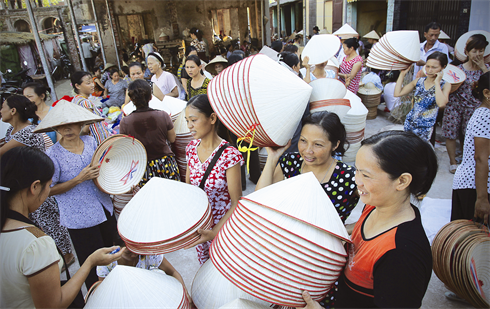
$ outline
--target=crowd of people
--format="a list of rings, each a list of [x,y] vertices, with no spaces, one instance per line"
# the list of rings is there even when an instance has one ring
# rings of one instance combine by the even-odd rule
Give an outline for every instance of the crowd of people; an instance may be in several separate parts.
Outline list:
[[[163,100],[167,96],[188,101],[183,113],[193,139],[185,149],[187,168],[184,182],[202,188],[207,194],[213,215],[212,229],[197,231],[201,238],[185,248],[196,247],[198,260],[201,265],[209,259],[210,244],[233,212],[245,188],[246,178],[244,163],[250,154],[249,175],[257,190],[303,173],[312,172],[344,223],[359,202],[365,203],[360,220],[345,227],[351,235],[353,244],[349,245],[347,267],[321,303],[312,300],[306,290],[303,296],[308,308],[420,307],[431,277],[432,259],[430,244],[425,234],[418,208],[411,204],[411,197],[422,197],[429,191],[438,171],[438,162],[433,146],[438,113],[441,117],[452,172],[454,176],[451,220],[479,218],[487,223],[490,212],[490,74],[483,58],[488,41],[483,34],[470,36],[465,48],[466,61],[458,65],[468,77],[458,90],[450,94],[451,85],[443,80],[443,70],[451,60],[448,48],[437,40],[441,26],[431,22],[423,32],[427,40],[421,44],[421,60],[417,62],[413,82],[403,83],[411,68],[398,72],[371,70],[363,77],[366,68],[357,37],[343,39],[336,58],[311,66],[308,57],[301,58],[301,33],[295,34],[290,45],[276,40],[271,46],[278,54],[279,63],[306,83],[323,78],[339,79],[355,95],[362,84],[372,82],[383,92],[387,108],[391,110],[399,103],[396,98],[413,93],[413,107],[406,116],[404,130],[379,133],[364,140],[356,157],[355,166],[341,160],[349,145],[346,130],[337,114],[329,112],[310,113],[307,107],[295,133],[287,145],[278,148],[266,147],[268,156],[265,166],[261,170],[257,150],[248,154],[238,152],[235,136],[222,125],[207,96],[208,85],[213,77],[248,56],[241,48],[229,50],[208,62],[209,49],[199,29],[191,29],[192,41],[177,75],[166,71],[164,58],[149,43],[143,46],[144,59],[129,63],[123,74],[108,62],[104,68],[96,67],[93,73],[80,71],[71,75],[74,98],[64,98],[51,107],[47,104],[49,92],[45,86],[35,83],[26,85],[23,95],[12,95],[3,102],[0,112],[2,121],[10,124],[0,151],[1,234],[0,243],[3,266],[0,270],[0,307],[33,308],[83,306],[80,289],[84,282],[88,288],[103,279],[119,264],[148,269],[159,268],[185,285],[181,275],[162,255],[137,255],[128,250],[118,234],[113,204],[116,197],[101,191],[92,180],[99,176],[99,166],[92,164],[92,157],[98,145],[116,132],[137,138],[146,149],[148,163],[143,178],[130,194],[134,194],[154,176],[180,181],[180,171],[171,145],[177,138],[169,113],[149,107],[151,99]],[[120,114],[117,125],[108,125],[107,115],[131,102],[137,108],[130,115]],[[75,261],[75,253],[81,268],[60,285],[59,274]],[[461,166],[456,163],[458,137],[463,148]],[[369,44],[373,47],[379,37],[368,35]]]

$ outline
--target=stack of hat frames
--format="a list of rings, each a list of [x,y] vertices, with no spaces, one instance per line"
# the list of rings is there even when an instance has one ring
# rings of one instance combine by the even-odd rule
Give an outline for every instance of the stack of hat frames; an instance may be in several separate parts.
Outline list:
[[[305,305],[301,292],[307,290],[314,300],[322,300],[338,278],[346,262],[346,253],[342,241],[350,242],[349,236],[332,203],[319,184],[313,173],[307,173],[274,184],[241,198],[235,210],[213,241],[210,252],[212,262],[221,274],[238,287],[249,294],[265,301],[283,306],[301,307]]]
[[[198,229],[209,229],[212,225],[212,214],[206,193],[198,187],[177,181],[163,178],[153,177],[131,200],[124,208],[119,217],[118,224],[118,231],[130,251],[143,255],[161,254],[168,253],[184,248],[199,239]]]

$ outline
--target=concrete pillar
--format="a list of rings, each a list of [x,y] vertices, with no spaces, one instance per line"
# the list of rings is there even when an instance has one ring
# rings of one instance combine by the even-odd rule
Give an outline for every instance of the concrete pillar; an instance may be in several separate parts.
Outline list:
[[[94,8],[97,15],[100,34],[99,40],[103,43],[103,45],[106,61],[114,64],[118,64],[117,57],[116,48],[114,44],[112,29],[109,18],[109,14],[106,4],[104,0],[94,0]]]
[[[70,19],[65,16],[61,9],[58,9],[58,15],[61,22],[62,27],[66,44],[69,52],[70,61],[76,71],[80,71],[82,68],[77,47],[72,29],[69,25]]]
[[[245,7],[242,7],[238,8],[238,21],[240,36],[240,41],[243,42],[248,36],[248,27],[247,8]]]
[[[386,32],[394,31],[393,30],[393,26],[394,12],[395,0],[387,0],[387,9],[386,28]]]
[[[269,0],[262,0],[263,2],[264,8],[261,15],[261,18],[263,22],[263,27],[265,31],[264,35],[265,37],[265,44],[269,45],[270,47],[271,43],[271,22],[269,11],[270,13]],[[267,16],[267,22],[264,22],[264,16]]]

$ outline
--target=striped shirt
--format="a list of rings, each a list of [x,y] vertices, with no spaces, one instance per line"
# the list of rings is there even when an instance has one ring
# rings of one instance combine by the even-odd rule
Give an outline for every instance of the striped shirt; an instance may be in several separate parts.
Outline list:
[[[106,126],[104,121],[100,121],[102,122],[97,122],[89,125],[90,133],[95,139],[98,145],[108,137],[111,136]],[[99,109],[88,99],[80,95],[76,95],[71,102],[87,109],[94,114],[98,116],[103,117],[103,115]]]

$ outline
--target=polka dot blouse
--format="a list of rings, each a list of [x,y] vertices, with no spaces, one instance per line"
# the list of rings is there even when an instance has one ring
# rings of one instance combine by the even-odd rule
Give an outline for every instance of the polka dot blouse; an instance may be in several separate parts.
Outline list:
[[[328,181],[321,184],[322,187],[332,202],[343,223],[347,219],[358,202],[359,198],[356,193],[357,189],[355,182],[355,169],[352,167],[338,160],[332,175]],[[303,159],[297,151],[292,153],[288,153],[283,156],[279,163],[285,178],[290,178],[301,174],[301,168],[303,161]]]

